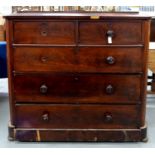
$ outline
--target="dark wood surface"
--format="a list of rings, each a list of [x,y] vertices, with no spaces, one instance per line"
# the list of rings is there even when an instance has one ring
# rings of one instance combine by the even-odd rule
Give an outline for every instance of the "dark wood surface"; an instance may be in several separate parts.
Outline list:
[[[85,22],[87,21],[81,22],[79,24],[79,44],[92,44],[90,45],[99,44],[108,44],[107,39],[107,34],[108,30],[112,30],[114,32],[112,42],[113,45],[117,45],[124,44],[128,45],[141,43],[142,41],[142,36],[141,31],[142,33],[142,27],[141,22],[134,20],[136,21],[114,21],[108,20],[110,21],[98,22],[93,21],[89,22]]]
[[[44,22],[32,21],[28,21],[24,22],[15,22],[14,25],[14,43],[20,44],[21,43],[27,44],[25,43],[34,44],[32,43],[39,44],[43,43],[50,44],[74,44],[75,42],[74,31],[75,33],[75,26],[74,22],[58,21],[52,22],[42,21]]]
[[[124,105],[117,105],[119,106],[111,105],[112,106],[106,105],[102,106],[98,105],[68,105],[64,105],[60,104],[61,105],[20,105],[22,106],[18,105],[16,107],[16,115],[15,126],[18,128],[38,128],[65,129],[69,128],[70,129],[111,129],[117,128],[115,129],[130,128],[137,128],[139,122],[137,110],[137,106],[133,105],[132,106]]]
[[[150,41],[152,42],[155,42],[155,18],[152,18],[151,23],[150,37]]]
[[[81,129],[77,130],[73,129],[65,130],[67,129],[60,129],[62,130],[56,129],[42,129],[34,130],[25,128],[21,129],[22,128],[17,128],[15,138],[19,140],[20,141],[25,141],[29,142],[38,141],[38,142],[43,141],[48,142],[52,140],[58,142],[84,142],[82,141],[91,142],[135,142],[142,141],[146,142],[147,140],[146,136],[145,138],[147,131],[145,126],[144,128],[138,129],[131,129],[133,130],[126,129],[120,130],[122,129],[114,129],[116,130],[110,129],[101,129],[97,130]],[[12,138],[10,137],[9,137],[10,139]]]
[[[40,75],[36,75],[22,74],[24,75],[14,77],[14,93],[16,102],[34,102],[32,101],[39,102],[62,102],[66,103],[70,102],[79,103],[84,102],[88,103],[92,102],[103,103],[131,103],[140,102],[140,94],[141,76],[137,75],[136,76],[132,75],[125,76],[119,75],[109,75],[75,74],[52,74]],[[45,91],[40,90],[45,86]]]
[[[63,72],[88,72],[113,73],[141,73],[142,71],[142,62],[141,60],[143,56],[143,49],[138,47],[79,47],[78,49],[75,47],[20,47],[14,47],[13,58],[14,56],[14,70],[17,72],[57,72],[61,70]],[[112,58],[114,63],[110,63],[110,58]]]
[[[29,20],[31,21],[21,22],[14,22],[14,43],[19,44],[25,43],[26,44],[75,44],[75,36],[78,35],[73,33],[76,33],[75,28],[76,25],[74,21],[73,22],[69,21],[68,22],[64,21],[56,21],[52,22],[44,20],[45,21],[37,21],[33,20],[33,21]],[[108,44],[107,41],[107,32],[112,29],[114,32],[113,41],[113,45],[122,44],[137,44],[142,42],[142,34],[141,36],[142,28],[142,23],[137,20],[133,21],[113,21],[109,20],[109,21],[100,22],[86,21],[81,21],[78,26],[79,28],[79,36],[77,42],[79,44],[88,44],[93,45],[100,44],[98,45]],[[55,39],[50,39],[53,38]]]
[[[137,15],[139,14],[107,13],[55,13],[31,14],[18,14],[6,16],[7,22],[7,37],[8,45],[7,49],[8,65],[11,125],[9,127],[9,138],[22,141],[142,141],[146,140],[145,112],[146,108],[146,88],[148,48],[149,40],[150,17]],[[112,38],[112,42],[108,43],[108,36]]]

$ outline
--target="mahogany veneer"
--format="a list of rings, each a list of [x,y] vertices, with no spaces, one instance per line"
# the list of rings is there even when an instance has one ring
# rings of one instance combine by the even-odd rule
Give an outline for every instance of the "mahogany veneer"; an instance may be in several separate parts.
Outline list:
[[[29,13],[21,13],[5,16],[7,25],[7,39],[9,88],[10,104],[10,113],[9,140],[30,141],[146,141],[147,138],[145,120],[146,98],[147,64],[149,36],[150,22],[150,17],[140,15],[133,13],[130,14],[120,13]]]

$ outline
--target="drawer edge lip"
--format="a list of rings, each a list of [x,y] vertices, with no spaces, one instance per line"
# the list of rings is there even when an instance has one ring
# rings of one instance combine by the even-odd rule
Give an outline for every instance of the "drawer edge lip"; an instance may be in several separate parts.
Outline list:
[[[126,76],[124,75],[133,76],[135,75],[141,77],[139,76],[143,75],[143,72],[132,72],[134,73],[130,72],[108,72],[110,73],[106,72],[71,72],[73,71],[68,72],[64,71],[63,72],[57,71],[59,72],[55,71],[56,72],[52,71],[47,72],[49,71],[40,71],[36,72],[32,71],[14,71],[16,70],[12,71],[14,76],[23,75],[27,74],[28,75],[39,75],[46,76],[50,74],[53,75],[51,74],[56,75],[65,75],[70,76],[70,75],[74,76],[81,75],[112,75],[117,76],[122,75]],[[46,73],[46,75],[43,74]]]
[[[26,131],[32,130],[33,131],[38,130],[47,131],[45,130],[58,131],[104,131],[102,130],[106,131],[110,131],[108,130],[115,131],[123,131],[121,130],[130,131],[136,131],[140,129],[138,128],[126,128],[116,129],[118,128],[113,129],[109,128],[110,129],[96,128],[90,128],[86,129],[88,128],[82,129],[84,128],[78,129],[79,128],[76,129],[72,128],[74,129],[70,128],[63,128],[65,129],[61,128],[49,128],[51,129],[47,128],[22,128],[20,127],[16,128],[15,126],[15,129],[16,131],[21,130],[28,130]],[[139,128],[142,129],[146,126]]]
[[[106,44],[108,45],[96,44],[78,44],[79,47],[110,47],[108,48],[112,47],[110,48],[115,47],[144,47],[144,44],[114,44],[110,45]]]
[[[96,102],[89,103],[91,102],[85,103],[79,102],[78,104],[73,102],[74,103],[70,102],[71,103],[65,102],[21,102],[21,101],[19,102],[15,101],[15,105],[16,107],[21,106],[52,106],[50,107],[55,106],[66,106],[70,105],[75,106],[95,106],[104,105],[115,106],[122,105],[120,106],[125,106],[129,105],[132,106],[136,106],[142,104],[142,102],[140,101],[120,103],[121,102],[113,103],[115,102],[107,103],[98,103],[100,102],[96,103],[98,102],[94,103]]]
[[[36,44],[29,44],[19,43],[21,44],[12,43],[12,46],[15,47],[110,47],[108,48],[112,47],[110,48],[115,47],[144,47],[144,44],[126,44],[122,45],[124,44],[111,45],[95,44],[38,44],[40,43]]]
[[[12,46],[15,47],[75,47],[78,45],[74,44],[38,44],[40,43],[36,44],[30,44],[18,43],[20,44],[13,43]]]

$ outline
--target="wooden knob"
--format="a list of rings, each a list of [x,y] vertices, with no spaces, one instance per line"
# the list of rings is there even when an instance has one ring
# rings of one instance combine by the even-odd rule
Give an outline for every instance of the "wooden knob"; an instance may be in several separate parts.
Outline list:
[[[111,114],[106,113],[104,117],[105,122],[109,123],[112,122],[113,119]]]
[[[41,84],[40,91],[42,94],[46,94],[48,90],[48,88],[44,83],[42,86]]]
[[[49,119],[49,114],[48,113],[44,113],[42,116],[42,120],[44,121],[48,121]]]
[[[114,64],[115,62],[115,58],[112,56],[108,56],[106,59],[106,63],[110,65]]]
[[[106,93],[109,94],[113,94],[114,93],[114,89],[112,85],[108,85],[106,88]]]
[[[107,34],[108,37],[113,37],[114,35],[114,31],[112,30],[108,30],[106,34]]]
[[[77,81],[80,79],[78,77],[74,77],[74,80]]]

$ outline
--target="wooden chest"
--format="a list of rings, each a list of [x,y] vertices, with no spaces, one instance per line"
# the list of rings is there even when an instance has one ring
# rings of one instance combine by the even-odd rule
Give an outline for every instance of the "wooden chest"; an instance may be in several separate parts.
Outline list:
[[[26,141],[146,141],[145,111],[146,107],[146,90],[147,64],[149,36],[150,18],[136,14],[110,13],[41,13],[35,14],[27,13],[23,14],[22,13],[6,16],[7,21],[8,65],[10,105],[10,113],[9,138],[13,140]]]

